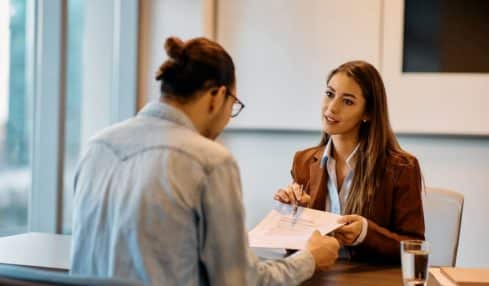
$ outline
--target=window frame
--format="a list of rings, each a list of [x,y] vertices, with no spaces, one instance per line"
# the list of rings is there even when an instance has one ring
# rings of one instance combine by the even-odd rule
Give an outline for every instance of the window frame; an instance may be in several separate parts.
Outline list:
[[[32,84],[27,91],[34,101],[33,121],[32,152],[31,159],[32,179],[28,205],[28,231],[55,233],[61,233],[63,224],[63,183],[65,147],[65,105],[67,94],[66,88],[67,56],[67,13],[68,5],[66,0],[28,0],[28,53],[27,80]],[[112,0],[114,9],[103,12],[113,14],[114,23],[106,23],[113,26],[112,70],[111,85],[110,112],[111,124],[135,115],[137,96],[137,52],[139,1],[125,0]]]

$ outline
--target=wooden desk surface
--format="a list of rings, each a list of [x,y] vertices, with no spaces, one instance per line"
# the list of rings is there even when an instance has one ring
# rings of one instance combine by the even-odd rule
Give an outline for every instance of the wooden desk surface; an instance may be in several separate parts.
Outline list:
[[[352,285],[359,286],[403,286],[402,280],[401,267],[399,266],[383,266],[363,264],[342,261],[338,261],[334,266],[327,271],[322,273],[317,273],[309,280],[302,284],[302,286],[348,286]],[[430,275],[428,279],[427,286],[440,286],[436,280]]]
[[[370,286],[370,285],[395,286],[402,285],[401,271],[400,266],[379,266],[338,261],[332,268],[327,271],[322,273],[317,273],[309,280],[302,285],[306,286],[321,285],[321,286],[332,285],[338,286],[343,285]]]
[[[326,286],[330,285],[341,286],[343,285],[348,286],[367,286],[374,285],[397,286],[402,285],[401,268],[400,266],[382,266],[365,264],[361,264],[343,260],[338,260],[332,267],[325,272],[317,273],[309,280],[302,284],[304,286]],[[283,257],[285,253],[284,250],[260,248],[252,248],[256,255],[264,259],[278,259]]]

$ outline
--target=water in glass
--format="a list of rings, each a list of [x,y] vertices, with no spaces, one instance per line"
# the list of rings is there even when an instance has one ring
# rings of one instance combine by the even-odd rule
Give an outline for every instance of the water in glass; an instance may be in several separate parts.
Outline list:
[[[402,269],[404,284],[406,286],[422,286],[426,285],[428,274],[428,251],[424,250],[404,250],[401,257],[402,261]]]

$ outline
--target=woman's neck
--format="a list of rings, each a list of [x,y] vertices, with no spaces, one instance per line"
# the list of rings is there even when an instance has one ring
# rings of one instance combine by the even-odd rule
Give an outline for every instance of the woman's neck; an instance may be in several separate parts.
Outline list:
[[[333,155],[335,159],[336,160],[340,160],[344,162],[346,162],[346,160],[351,154],[357,145],[359,141],[359,140],[358,136],[333,135],[331,137],[333,145]]]

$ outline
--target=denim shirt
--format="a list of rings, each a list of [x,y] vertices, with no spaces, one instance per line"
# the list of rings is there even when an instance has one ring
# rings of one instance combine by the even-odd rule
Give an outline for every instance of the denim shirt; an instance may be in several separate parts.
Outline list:
[[[288,258],[272,261],[261,261],[249,250],[244,218],[239,169],[232,155],[221,145],[200,135],[182,111],[160,102],[154,102],[149,104],[135,117],[106,129],[92,139],[78,167],[75,177],[75,186],[71,262],[71,274],[126,278],[154,285],[297,285],[312,275],[314,271],[314,259],[308,250],[300,251]]]

